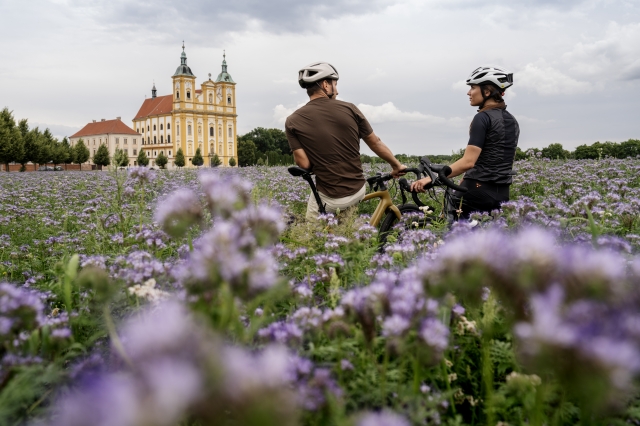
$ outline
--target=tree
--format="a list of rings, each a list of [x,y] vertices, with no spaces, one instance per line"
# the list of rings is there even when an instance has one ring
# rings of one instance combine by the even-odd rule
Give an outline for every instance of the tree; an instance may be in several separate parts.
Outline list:
[[[238,137],[238,147],[241,141],[251,141],[255,144],[256,150],[261,153],[265,153],[271,151],[276,151],[282,154],[288,154],[290,150],[286,134],[282,130],[273,128],[269,129],[258,127],[248,133]]]
[[[9,172],[9,163],[21,160],[24,154],[24,149],[21,132],[16,123],[12,112],[7,109],[9,108],[4,108],[0,113],[0,163],[6,164],[6,171]]]
[[[515,159],[516,161],[525,160],[527,157],[526,153],[519,147],[516,147]]]
[[[115,166],[118,167],[127,167],[129,164],[129,160],[128,156],[124,151],[123,149],[117,148],[116,148],[114,153],[113,160]]]
[[[73,148],[74,152],[73,161],[77,164],[82,164],[88,161],[90,157],[90,151],[84,143],[83,139],[79,139]]]
[[[35,142],[36,138],[33,132],[29,130],[28,122],[27,119],[23,119],[18,123],[18,127],[21,134],[23,146],[22,155],[15,161],[22,165],[21,170],[22,171],[26,169],[26,163],[33,160],[31,159],[35,154],[36,149]]]
[[[163,170],[168,162],[168,157],[161,151],[158,155],[155,161],[158,166]]]
[[[238,148],[237,146],[238,161],[240,166],[250,166],[255,164],[256,160],[256,147],[255,143],[251,140],[245,140],[238,137]]]
[[[200,149],[201,148],[197,148],[194,156],[192,160],[192,163],[193,165],[198,167],[203,165],[204,164],[204,160],[201,154]]]
[[[229,166],[234,167],[236,166],[236,161],[234,157],[231,157],[229,160]]]
[[[69,145],[66,136],[61,143],[56,140],[52,143],[51,158],[52,161],[55,166],[59,164],[66,164],[69,160],[70,155],[69,154]]]
[[[143,166],[146,167],[149,163],[149,159],[146,154],[144,150],[141,149],[138,155],[137,159],[137,163],[139,166]]]
[[[562,148],[564,147],[559,143],[555,143],[550,145],[547,147],[542,149],[542,157],[552,159],[565,159],[569,157],[570,153]]]
[[[95,155],[94,154],[93,162],[100,167],[109,166],[111,162],[111,160],[109,156],[109,152],[107,147],[105,144],[101,144],[98,149]]]
[[[212,158],[210,163],[211,167],[217,167],[221,165],[222,163],[222,162],[217,154],[214,154]],[[195,160],[195,157],[194,158]]]
[[[183,152],[181,148],[178,148],[178,150],[176,154],[176,157],[174,162],[175,166],[180,168],[185,166],[185,158]]]

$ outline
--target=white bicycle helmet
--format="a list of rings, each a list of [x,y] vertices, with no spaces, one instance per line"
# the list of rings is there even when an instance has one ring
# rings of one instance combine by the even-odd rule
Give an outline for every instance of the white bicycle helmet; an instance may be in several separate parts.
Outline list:
[[[319,81],[326,79],[339,80],[339,75],[335,67],[326,62],[316,62],[306,66],[299,71],[299,76],[298,80],[301,87],[303,88],[307,88]]]
[[[480,85],[490,83],[503,90],[513,86],[513,73],[510,72],[501,67],[495,66],[481,66],[471,72],[466,82],[467,85]]]

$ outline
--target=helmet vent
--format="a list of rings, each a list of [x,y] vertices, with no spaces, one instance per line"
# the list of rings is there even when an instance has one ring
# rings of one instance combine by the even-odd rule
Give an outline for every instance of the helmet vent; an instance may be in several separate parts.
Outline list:
[[[484,77],[487,73],[485,72],[480,74],[474,77],[476,78],[476,79]]]

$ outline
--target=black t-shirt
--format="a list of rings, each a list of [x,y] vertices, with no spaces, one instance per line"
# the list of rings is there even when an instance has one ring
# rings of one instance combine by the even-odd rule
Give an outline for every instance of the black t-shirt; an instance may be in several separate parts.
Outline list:
[[[472,145],[483,149],[485,143],[487,130],[488,130],[491,124],[491,121],[488,114],[484,111],[475,115],[471,123],[470,128],[470,136],[469,140],[468,145]]]
[[[355,194],[363,187],[365,182],[360,157],[360,139],[370,135],[373,131],[369,123],[360,110],[353,104],[327,98],[318,98],[309,102],[289,116],[286,121],[285,128],[290,147],[292,151],[302,148],[309,159],[316,177],[316,184],[319,191],[331,198],[341,198]]]

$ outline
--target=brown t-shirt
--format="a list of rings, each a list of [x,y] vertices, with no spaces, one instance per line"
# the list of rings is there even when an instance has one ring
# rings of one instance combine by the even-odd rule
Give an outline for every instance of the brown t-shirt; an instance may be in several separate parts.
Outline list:
[[[316,177],[316,185],[319,191],[331,198],[340,198],[356,194],[363,186],[365,181],[360,158],[360,139],[370,135],[373,131],[372,127],[359,109],[351,103],[325,98],[318,98],[309,102],[287,118],[285,126],[287,138],[292,151],[302,148],[309,159]]]

